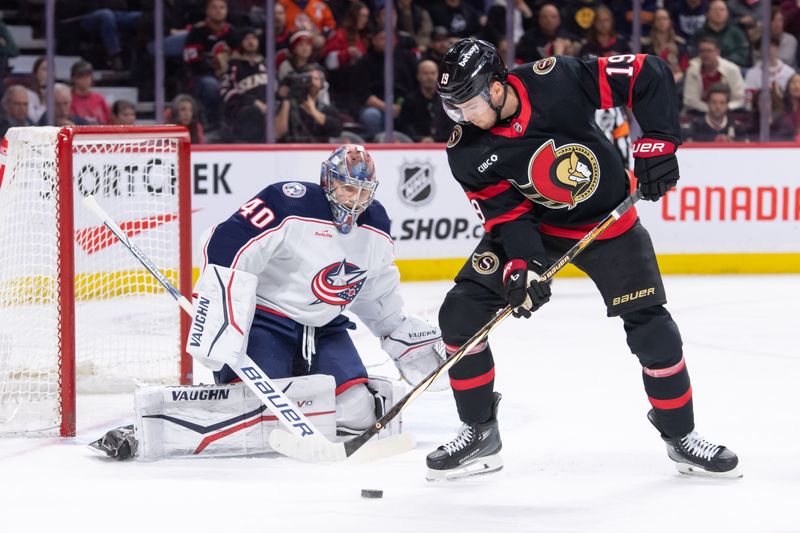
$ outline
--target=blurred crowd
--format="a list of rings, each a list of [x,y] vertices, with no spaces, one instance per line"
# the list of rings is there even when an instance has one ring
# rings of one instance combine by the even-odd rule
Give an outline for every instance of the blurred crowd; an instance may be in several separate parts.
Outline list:
[[[800,75],[797,71],[797,38],[800,31],[800,0],[772,0],[767,21],[762,16],[762,0],[642,0],[640,44],[632,46],[632,2],[620,0],[394,0],[394,32],[385,33],[385,9],[383,0],[276,0],[274,14],[277,80],[269,80],[265,61],[264,0],[165,0],[167,95],[172,100],[165,112],[166,121],[189,126],[194,142],[265,142],[266,90],[275,91],[274,129],[278,142],[382,141],[385,113],[393,115],[395,142],[445,142],[452,126],[442,109],[436,93],[439,62],[453,41],[472,35],[495,44],[505,57],[507,50],[506,2],[513,2],[513,47],[517,65],[560,53],[586,58],[630,53],[635,48],[661,57],[672,70],[682,108],[681,121],[686,140],[716,142],[758,140],[761,113],[767,113],[771,140],[800,140]],[[54,116],[57,124],[132,124],[136,122],[136,102],[117,99],[111,107],[93,88],[95,70],[128,71],[142,98],[153,98],[153,39],[152,0],[72,0],[58,3],[58,52],[84,57],[72,66],[69,84],[56,84]],[[0,134],[9,126],[46,123],[44,88],[48,70],[45,59],[38,59],[30,76],[20,78],[0,64],[3,86]],[[597,119],[613,141],[629,132],[630,111],[619,109],[599,113]],[[384,55],[388,38],[394,41],[394,101],[384,102]],[[0,25],[0,63],[18,53],[10,34]],[[761,109],[762,61],[768,61],[769,109]],[[761,57],[761,35],[768,26],[771,34],[768,58]]]

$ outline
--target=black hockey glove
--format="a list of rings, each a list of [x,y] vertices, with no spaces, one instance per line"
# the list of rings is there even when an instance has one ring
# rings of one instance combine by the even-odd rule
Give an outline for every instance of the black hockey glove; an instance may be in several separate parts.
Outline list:
[[[512,314],[517,318],[521,317],[528,318],[543,305],[549,301],[551,294],[549,283],[540,281],[539,276],[545,269],[537,260],[512,259],[507,262],[503,271],[503,281],[506,299],[509,305],[513,310]]]
[[[656,201],[662,197],[671,189],[676,186],[679,176],[678,162],[675,154],[676,146],[668,141],[644,137],[633,143],[634,171],[643,200]]]

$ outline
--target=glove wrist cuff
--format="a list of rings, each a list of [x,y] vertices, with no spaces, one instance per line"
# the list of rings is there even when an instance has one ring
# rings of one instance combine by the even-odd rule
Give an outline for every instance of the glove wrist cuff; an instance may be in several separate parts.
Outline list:
[[[503,271],[503,284],[505,284],[509,276],[513,271],[522,269],[523,270],[527,270],[527,262],[523,259],[510,259],[505,265]]]
[[[632,143],[633,155],[637,158],[646,158],[657,157],[674,153],[677,148],[675,144],[669,141],[647,137],[644,137]]]

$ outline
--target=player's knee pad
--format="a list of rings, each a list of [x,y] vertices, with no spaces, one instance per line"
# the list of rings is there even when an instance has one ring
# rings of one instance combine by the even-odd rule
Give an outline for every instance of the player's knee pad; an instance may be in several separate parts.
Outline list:
[[[280,425],[275,416],[247,386],[240,382],[226,385],[175,387],[156,386],[137,389],[134,396],[136,415],[137,460],[153,460],[170,457],[237,456],[269,452],[269,433]],[[285,392],[288,398],[297,403],[301,410],[324,436],[334,438],[336,431],[335,402],[335,379],[327,375],[312,375],[274,380],[275,385]]]
[[[348,388],[336,397],[336,420],[337,432],[341,435],[352,435],[360,433],[372,426],[380,417],[388,411],[403,394],[404,387],[400,382],[379,377],[370,377],[368,383],[360,383]],[[399,434],[402,428],[402,418],[399,414],[390,424],[390,425],[379,433],[377,437]]]
[[[682,357],[682,341],[678,327],[667,310],[662,305],[649,307],[621,315],[627,336],[627,342],[631,350],[638,358],[642,366],[646,368],[664,368],[676,364]]]

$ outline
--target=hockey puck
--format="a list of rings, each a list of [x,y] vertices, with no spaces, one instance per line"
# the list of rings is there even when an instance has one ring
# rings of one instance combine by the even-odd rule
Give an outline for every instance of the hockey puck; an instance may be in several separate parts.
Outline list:
[[[361,497],[366,498],[375,499],[383,497],[383,490],[371,489],[361,489]]]

